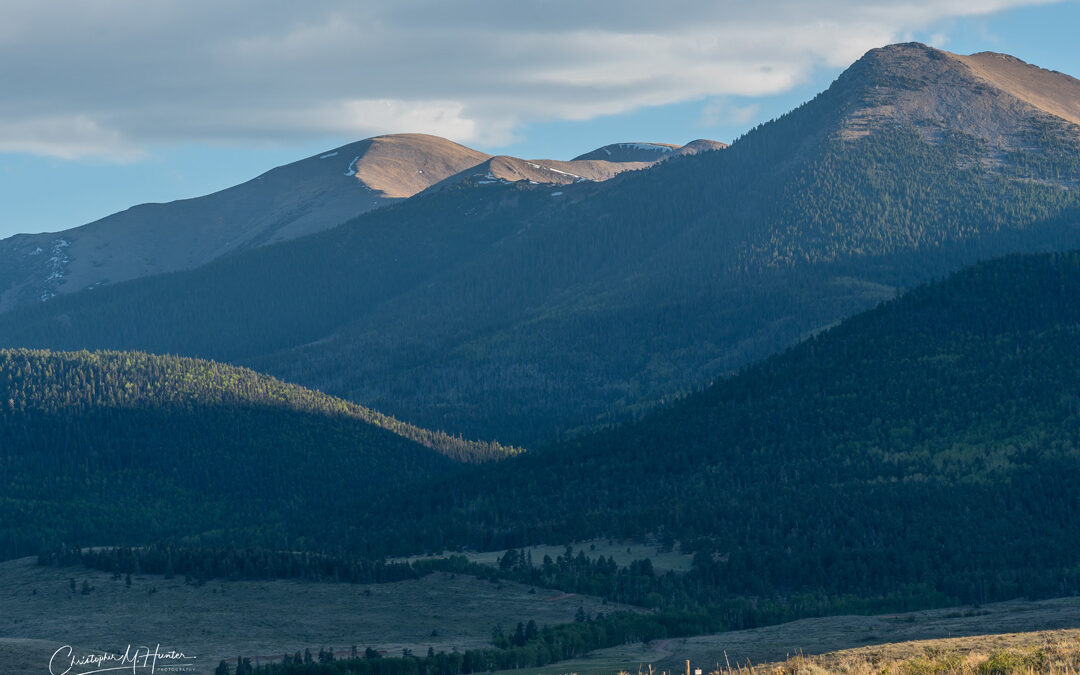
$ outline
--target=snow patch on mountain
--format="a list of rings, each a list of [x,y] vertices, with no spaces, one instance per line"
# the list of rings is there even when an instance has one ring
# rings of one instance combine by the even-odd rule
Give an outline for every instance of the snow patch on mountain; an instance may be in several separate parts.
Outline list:
[[[619,143],[618,146],[622,148],[628,148],[640,150],[649,150],[664,153],[668,153],[673,151],[673,148],[663,145],[648,143]],[[605,149],[610,156],[610,151]]]
[[[531,167],[545,170],[562,175],[570,176],[571,177],[584,180],[582,176],[568,172],[563,171],[547,166],[529,163],[528,163]]]
[[[71,244],[67,240],[62,238],[54,241],[51,247],[51,256],[46,262],[46,270],[48,274],[45,279],[45,283],[51,286],[56,286],[51,282],[57,282],[63,279],[66,271],[66,266],[71,261],[64,250]],[[55,295],[51,287],[46,287],[43,291],[41,297],[42,302],[46,301]]]

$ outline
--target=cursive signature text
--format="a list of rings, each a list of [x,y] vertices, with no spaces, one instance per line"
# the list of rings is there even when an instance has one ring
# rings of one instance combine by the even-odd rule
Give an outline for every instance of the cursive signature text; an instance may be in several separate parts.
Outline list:
[[[162,650],[160,643],[152,648],[145,646],[133,646],[129,644],[123,653],[100,652],[77,655],[70,645],[62,646],[54,652],[49,663],[49,675],[83,675],[98,673],[122,671],[155,673],[158,669],[171,672],[193,672],[196,657],[187,655],[177,649]]]

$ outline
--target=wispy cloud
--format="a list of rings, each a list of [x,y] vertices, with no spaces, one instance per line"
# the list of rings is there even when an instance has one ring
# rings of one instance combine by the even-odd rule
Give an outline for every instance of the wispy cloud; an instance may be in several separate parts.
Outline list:
[[[704,127],[712,127],[729,124],[742,126],[754,119],[760,110],[760,105],[754,103],[739,105],[722,98],[707,101],[703,108],[699,120],[699,124]]]
[[[836,0],[808,3],[797,0],[765,0],[755,3],[686,0],[660,4],[651,0],[536,0],[527,4],[490,0],[457,3],[418,0],[297,3],[290,0],[98,0],[76,3],[57,0],[6,0],[0,8],[0,149],[64,157],[136,158],[147,144],[169,142],[240,142],[340,136],[360,137],[394,131],[424,131],[467,142],[496,145],[510,141],[519,125],[556,119],[582,119],[693,99],[714,99],[703,119],[739,121],[753,116],[752,103],[733,106],[726,97],[751,97],[781,93],[805,81],[816,68],[846,65],[866,51],[949,18],[987,14],[1037,0]]]

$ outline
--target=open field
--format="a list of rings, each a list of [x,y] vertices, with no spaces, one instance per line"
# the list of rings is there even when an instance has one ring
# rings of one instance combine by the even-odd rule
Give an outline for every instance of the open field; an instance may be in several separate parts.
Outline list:
[[[570,622],[581,605],[590,613],[620,608],[595,598],[573,595],[505,582],[497,584],[462,575],[434,574],[418,580],[370,585],[319,583],[292,580],[209,582],[200,587],[155,575],[135,576],[130,588],[109,574],[79,567],[38,567],[34,558],[0,563],[0,673],[46,672],[48,656],[63,644],[122,652],[129,643],[174,647],[196,656],[204,672],[211,672],[220,659],[238,655],[279,657],[282,652],[324,647],[339,650],[370,647],[398,656],[405,647],[417,653],[488,646],[494,625],[512,631],[519,621],[535,620],[540,626]],[[35,669],[12,668],[15,662],[33,665]],[[87,594],[81,592],[84,579],[94,589]],[[71,579],[75,579],[76,593],[71,590]]]
[[[957,608],[878,616],[846,616],[806,619],[775,626],[696,637],[654,641],[648,645],[632,644],[596,651],[585,658],[562,662],[548,667],[520,671],[520,675],[555,675],[565,673],[613,675],[622,669],[636,674],[639,665],[646,669],[650,663],[656,672],[685,673],[685,660],[690,659],[693,667],[708,672],[725,666],[725,659],[732,664],[780,662],[796,654],[814,655],[872,645],[883,645],[882,650],[894,647],[884,643],[904,643],[919,640],[936,640],[967,636],[983,636],[980,649],[988,649],[993,645],[1007,646],[1019,640],[1038,641],[1040,637],[1010,638],[1009,634],[1080,628],[1080,598],[1065,598],[1037,602],[1013,601],[986,605],[980,608]],[[899,646],[900,654],[908,648]]]
[[[582,551],[592,561],[599,557],[612,557],[620,567],[628,566],[631,562],[643,559],[650,559],[655,570],[659,572],[673,571],[678,572],[690,571],[692,564],[693,556],[680,553],[677,545],[672,551],[662,552],[658,545],[615,541],[604,539],[594,539],[573,544],[574,555]],[[413,556],[396,560],[409,561],[421,559],[444,557],[451,555],[462,555],[473,562],[494,566],[506,550],[497,551],[449,553],[436,556]],[[523,552],[531,552],[534,565],[539,565],[546,554],[553,559],[565,552],[566,545],[538,545],[522,549]]]
[[[210,582],[200,587],[154,575],[134,576],[131,587],[111,575],[79,567],[39,567],[32,558],[0,563],[0,673],[44,671],[51,653],[64,644],[78,645],[81,654],[96,648],[120,653],[130,643],[181,649],[198,657],[202,672],[210,672],[220,659],[241,655],[275,658],[283,652],[324,647],[342,650],[371,647],[393,656],[406,647],[416,653],[487,646],[494,625],[511,631],[518,621],[536,620],[540,625],[570,622],[580,605],[591,613],[620,609],[597,599],[509,583],[492,583],[464,575],[434,574],[419,580],[368,586],[297,581]],[[896,665],[902,660],[934,658],[974,668],[979,660],[1003,649],[1074,644],[1080,654],[1080,597],[1035,602],[1015,601],[974,608],[958,608],[866,617],[847,616],[807,619],[765,628],[623,646],[597,651],[588,657],[528,671],[519,675],[604,674],[653,668],[656,673],[684,673],[686,658],[706,672],[751,662],[757,675],[777,672],[806,675],[836,671],[852,675],[893,670],[910,674],[922,666]],[[1055,646],[1054,663],[1072,658]],[[84,579],[93,590],[81,593]]]
[[[58,647],[65,643],[59,643],[55,641],[0,637],[0,673],[9,674],[15,674],[48,673],[48,665],[51,657]],[[80,652],[86,651],[80,648]]]

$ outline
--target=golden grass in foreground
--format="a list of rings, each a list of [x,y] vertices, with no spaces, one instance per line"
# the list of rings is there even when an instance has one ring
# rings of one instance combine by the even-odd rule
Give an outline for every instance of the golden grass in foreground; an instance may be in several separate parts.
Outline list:
[[[778,664],[797,654],[823,655],[839,653],[843,650],[874,650],[889,658],[907,658],[923,654],[922,647],[959,644],[948,639],[964,638],[970,649],[979,649],[985,652],[1040,644],[1038,635],[1059,634],[1080,628],[1080,596],[1038,601],[1018,600],[972,607],[955,607],[896,614],[869,616],[849,615],[802,619],[784,624],[684,638],[670,638],[617,646],[593,652],[583,657],[541,667],[515,671],[515,675],[613,675],[620,671],[637,672],[639,668],[647,674],[650,663],[655,674],[678,675],[685,672],[687,658],[693,669],[701,668],[705,674],[724,669],[726,664]],[[766,671],[756,666],[755,675],[767,675]]]
[[[1030,675],[1036,674],[1071,675],[1080,671],[1080,629],[1042,632],[1007,634],[887,644],[833,652],[815,656],[796,655],[782,662],[766,664],[760,666],[725,664],[711,675],[823,675],[835,673],[845,675]]]

